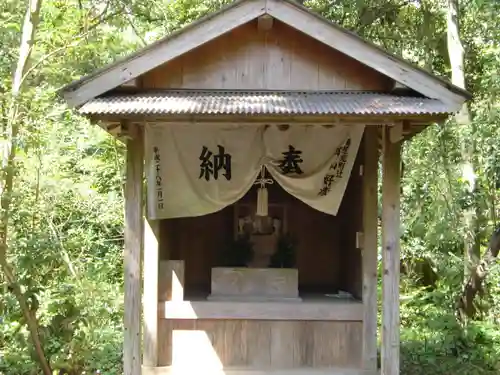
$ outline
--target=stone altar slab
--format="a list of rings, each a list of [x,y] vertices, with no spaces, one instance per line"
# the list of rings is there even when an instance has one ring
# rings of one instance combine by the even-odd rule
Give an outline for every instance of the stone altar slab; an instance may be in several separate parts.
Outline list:
[[[240,301],[288,301],[295,302],[300,301],[298,290],[298,270],[285,268],[247,268],[217,267],[212,269],[211,280],[211,293],[208,297],[209,300]]]

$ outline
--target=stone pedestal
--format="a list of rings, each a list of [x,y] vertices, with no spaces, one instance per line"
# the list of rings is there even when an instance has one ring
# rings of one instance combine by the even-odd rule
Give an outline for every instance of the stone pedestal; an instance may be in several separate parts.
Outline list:
[[[275,233],[271,235],[252,235],[250,238],[254,248],[254,255],[252,261],[248,263],[248,267],[251,268],[264,269],[269,266],[272,255],[275,253],[277,246],[278,241],[278,237]]]
[[[298,269],[260,268],[240,268],[218,267],[212,268],[211,281],[211,295],[207,298],[210,300],[253,301],[289,301],[293,302],[300,301],[298,290]]]

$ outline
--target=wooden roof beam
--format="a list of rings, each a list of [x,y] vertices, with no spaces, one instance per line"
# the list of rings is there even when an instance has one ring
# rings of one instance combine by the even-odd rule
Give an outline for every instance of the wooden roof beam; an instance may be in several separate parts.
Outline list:
[[[273,17],[267,14],[263,15],[258,18],[258,30],[261,31],[268,31],[272,29],[273,25]]]

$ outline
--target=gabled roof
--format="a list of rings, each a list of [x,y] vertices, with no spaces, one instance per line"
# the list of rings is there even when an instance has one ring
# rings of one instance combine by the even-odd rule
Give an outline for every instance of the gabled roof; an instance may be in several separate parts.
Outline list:
[[[62,93],[69,105],[77,107],[94,98],[137,77],[242,25],[266,14],[343,53],[386,76],[429,98],[440,100],[448,106],[450,112],[458,111],[464,102],[471,97],[468,92],[394,55],[320,16],[292,0],[238,0],[216,12],[205,17],[121,60],[107,66],[63,88]]]

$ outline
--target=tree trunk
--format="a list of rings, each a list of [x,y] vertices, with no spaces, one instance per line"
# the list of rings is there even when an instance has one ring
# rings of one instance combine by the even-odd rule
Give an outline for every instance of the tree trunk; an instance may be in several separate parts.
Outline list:
[[[475,152],[474,132],[473,124],[468,107],[465,103],[461,110],[456,116],[456,120],[459,130],[463,163],[462,168],[462,177],[467,183],[467,202],[463,212],[465,235],[464,241],[465,259],[465,280],[462,294],[457,304],[457,313],[461,320],[467,317],[472,317],[476,314],[477,310],[474,304],[474,300],[477,294],[482,291],[482,286],[487,276],[489,267],[495,260],[498,255],[500,247],[500,228],[496,229],[491,238],[489,247],[480,262],[480,241],[479,220],[482,215],[477,199],[477,188],[473,157]],[[448,0],[448,15],[447,19],[448,41],[448,49],[452,73],[452,83],[465,89],[464,56],[464,52],[459,33],[459,0]]]
[[[474,266],[478,264],[480,256],[479,236],[478,223],[479,212],[475,198],[477,185],[473,159],[475,148],[475,144],[473,134],[473,125],[467,104],[463,104],[461,111],[455,117],[459,132],[461,146],[462,162],[462,177],[466,184],[466,203],[462,213],[465,231],[464,242],[465,264],[465,279],[469,275]],[[447,34],[448,40],[448,50],[452,75],[452,83],[457,86],[465,89],[464,51],[459,32],[459,0],[448,0]]]
[[[472,271],[464,287],[462,295],[457,304],[457,312],[460,319],[462,320],[467,317],[472,317],[476,315],[477,310],[473,302],[477,294],[482,291],[483,284],[489,272],[490,266],[494,264],[500,250],[500,227],[494,231],[491,237],[488,249],[484,255],[481,261]]]
[[[12,100],[6,125],[4,129],[6,142],[2,145],[3,179],[0,189],[2,211],[0,218],[0,266],[5,276],[10,289],[18,301],[27,325],[42,370],[44,375],[51,375],[52,372],[42,347],[36,316],[36,311],[31,310],[26,298],[18,282],[13,267],[7,260],[8,240],[8,234],[11,202],[16,164],[17,141],[21,119],[19,102],[23,89],[23,81],[28,68],[38,25],[41,5],[42,0],[30,0],[28,6],[23,25],[18,61],[13,79],[12,92]]]

